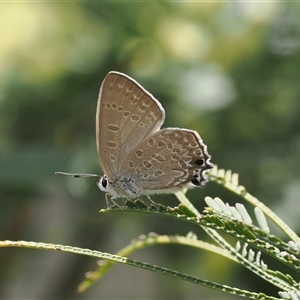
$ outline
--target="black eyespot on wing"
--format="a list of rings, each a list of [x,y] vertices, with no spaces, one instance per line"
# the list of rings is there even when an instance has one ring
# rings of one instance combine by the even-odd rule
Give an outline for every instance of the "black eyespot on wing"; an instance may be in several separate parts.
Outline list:
[[[191,183],[197,186],[200,186],[201,183],[200,182],[198,179],[195,178],[191,180]]]
[[[194,164],[198,166],[202,166],[204,164],[204,160],[202,159],[196,159],[194,162]]]

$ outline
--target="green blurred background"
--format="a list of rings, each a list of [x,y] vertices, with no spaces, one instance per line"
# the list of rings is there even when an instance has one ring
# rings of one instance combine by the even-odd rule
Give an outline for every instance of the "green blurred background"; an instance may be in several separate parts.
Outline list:
[[[205,235],[199,228],[174,220],[128,213],[99,214],[99,209],[106,207],[104,195],[97,187],[92,179],[76,179],[53,175],[57,171],[101,174],[96,152],[95,137],[95,121],[96,103],[100,85],[106,74],[112,70],[123,72],[137,80],[161,102],[167,112],[164,126],[181,127],[197,130],[207,145],[214,164],[240,174],[240,182],[254,195],[267,204],[298,232],[300,228],[299,208],[300,180],[299,166],[300,134],[300,7],[299,3],[275,2],[264,3],[238,2],[120,2],[19,3],[0,3],[0,239],[25,240],[58,243],[114,253],[141,234],[152,232],[163,234],[186,234],[192,230],[201,238],[206,239]],[[86,272],[96,268],[96,259],[55,252],[8,248],[0,250],[0,298],[5,299],[69,299],[202,299],[231,298],[224,294],[135,268],[117,265],[85,294],[76,294],[76,287]],[[200,277],[252,290],[277,295],[277,290],[239,266],[215,255],[178,246],[155,246],[136,253],[132,258],[179,270]],[[203,199],[206,195],[217,196],[232,204],[242,200],[225,191],[214,183],[208,183],[204,188],[188,192],[189,199],[201,210],[205,205]],[[152,197],[155,201],[174,206],[179,202],[174,195]]]

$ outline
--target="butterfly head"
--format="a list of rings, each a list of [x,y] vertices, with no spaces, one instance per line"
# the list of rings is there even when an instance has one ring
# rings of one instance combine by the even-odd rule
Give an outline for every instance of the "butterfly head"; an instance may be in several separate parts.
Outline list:
[[[111,188],[111,183],[105,175],[103,175],[103,177],[102,175],[97,183],[98,186],[101,191],[106,192],[110,192]]]
[[[113,186],[112,182],[110,181],[109,180],[106,175],[102,175],[97,183],[97,184],[100,190],[111,195],[113,200],[114,199],[120,197],[120,196],[116,191]]]

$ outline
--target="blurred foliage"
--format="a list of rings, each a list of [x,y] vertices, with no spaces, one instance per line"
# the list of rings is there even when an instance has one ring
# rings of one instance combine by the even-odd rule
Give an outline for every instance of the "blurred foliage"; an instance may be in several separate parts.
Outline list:
[[[65,178],[53,175],[55,171],[59,171],[101,174],[97,158],[95,142],[95,112],[98,91],[102,80],[110,70],[123,72],[134,78],[160,100],[166,111],[166,126],[182,127],[198,130],[206,144],[215,164],[238,173],[250,192],[266,202],[296,231],[300,229],[297,201],[299,197],[300,97],[300,37],[299,4],[285,2],[150,2],[68,2],[0,3],[0,231],[1,239],[20,239],[68,244],[111,252],[116,251],[140,234],[154,231],[160,234],[186,234],[191,228],[184,228],[172,220],[168,222],[143,216],[99,215],[98,210],[106,205],[103,195],[92,180]],[[19,249],[2,249],[0,255],[0,298],[143,298],[215,298],[221,295],[167,278],[163,278],[141,271],[119,266],[85,295],[76,295],[75,288],[87,270],[94,269],[94,260],[57,253],[40,253]],[[188,254],[175,246],[145,250],[138,254],[140,260],[178,269],[225,283],[236,282],[255,290],[266,283],[244,275],[243,271],[205,254],[201,257],[191,250]],[[189,191],[188,197],[201,209],[204,195],[221,197],[224,201],[235,202],[241,199],[232,197],[210,182],[204,189]],[[163,195],[162,203],[176,203],[176,197]],[[190,270],[179,269],[188,258],[191,262]],[[223,273],[213,274],[215,263]]]

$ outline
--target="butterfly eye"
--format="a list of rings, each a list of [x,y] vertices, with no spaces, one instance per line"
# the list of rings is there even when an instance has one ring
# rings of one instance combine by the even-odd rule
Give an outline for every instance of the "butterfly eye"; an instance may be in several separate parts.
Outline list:
[[[105,176],[104,176],[102,177],[101,177],[98,183],[98,188],[99,186],[100,190],[105,191],[107,190],[109,183],[109,182]]]
[[[101,182],[101,184],[105,189],[107,187],[107,183],[108,183],[106,178],[103,178]]]

